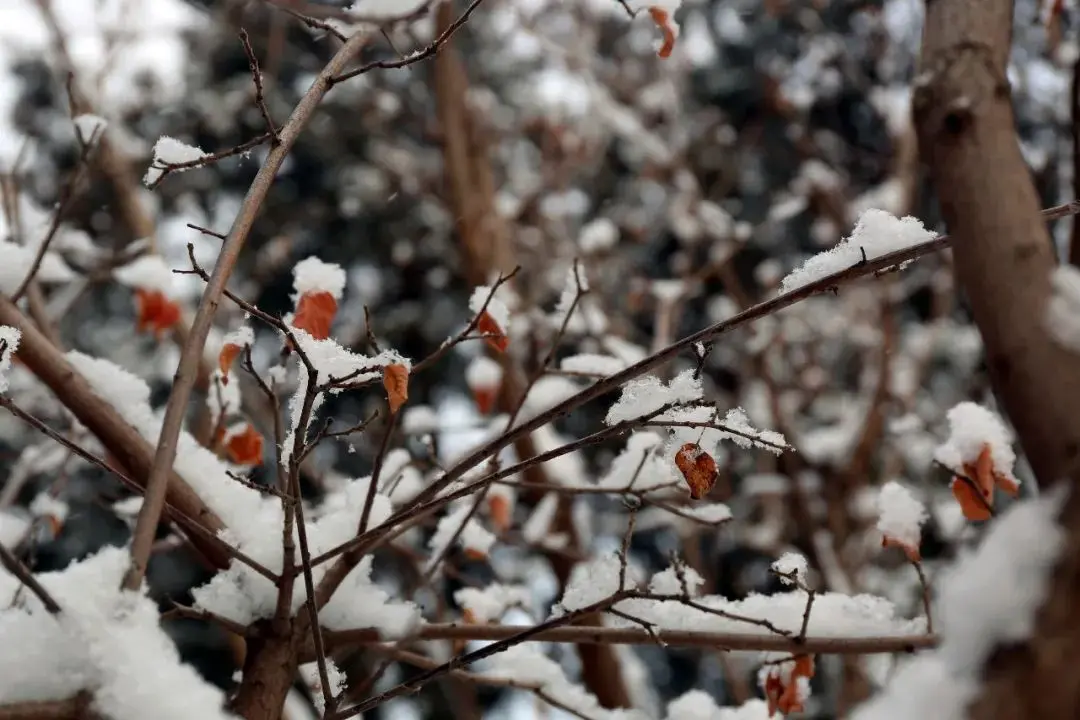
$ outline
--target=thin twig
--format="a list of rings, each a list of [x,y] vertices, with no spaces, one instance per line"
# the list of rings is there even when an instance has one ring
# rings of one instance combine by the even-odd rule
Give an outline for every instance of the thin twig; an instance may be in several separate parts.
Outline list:
[[[470,18],[475,9],[481,4],[484,0],[473,0],[464,12],[442,33],[431,43],[426,47],[399,60],[383,60],[370,62],[354,70],[343,73],[332,78],[333,83],[341,82],[376,69],[398,69],[416,63],[435,55],[438,51]]]
[[[61,612],[61,607],[51,596],[48,592],[37,580],[26,566],[5,546],[0,543],[0,564],[34,594],[42,603],[49,613],[56,614]]]

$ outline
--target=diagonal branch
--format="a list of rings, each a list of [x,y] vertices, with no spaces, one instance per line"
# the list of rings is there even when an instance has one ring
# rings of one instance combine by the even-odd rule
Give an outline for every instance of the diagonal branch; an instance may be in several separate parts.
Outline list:
[[[181,354],[172,389],[166,408],[161,433],[148,477],[144,504],[136,523],[132,547],[132,564],[122,583],[125,588],[132,589],[140,586],[153,543],[155,529],[163,507],[169,482],[169,472],[175,459],[178,438],[202,357],[205,342],[224,288],[280,167],[332,84],[332,79],[357,55],[367,42],[367,34],[357,33],[350,38],[320,73],[278,134],[279,142],[271,151],[255,178],[226,239],[202,297]]]

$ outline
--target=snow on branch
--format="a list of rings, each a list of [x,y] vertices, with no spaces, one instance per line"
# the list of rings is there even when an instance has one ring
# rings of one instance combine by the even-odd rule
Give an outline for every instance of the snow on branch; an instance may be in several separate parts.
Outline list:
[[[851,234],[832,249],[814,256],[786,276],[781,283],[780,294],[788,293],[858,264],[874,260],[890,253],[919,245],[935,238],[936,234],[925,229],[921,221],[913,217],[897,218],[884,210],[868,209],[860,216]]]
[[[40,574],[36,578],[61,607],[59,614],[50,614],[32,594],[18,592],[17,580],[0,572],[0,597],[18,599],[0,606],[0,697],[6,703],[53,700],[71,697],[84,690],[93,694],[93,712],[117,720],[136,720],[149,717],[176,720],[199,718],[226,720],[232,716],[224,710],[225,694],[202,679],[192,667],[182,662],[173,640],[161,628],[156,602],[142,594],[119,590],[129,559],[126,550],[110,546],[58,572]]]

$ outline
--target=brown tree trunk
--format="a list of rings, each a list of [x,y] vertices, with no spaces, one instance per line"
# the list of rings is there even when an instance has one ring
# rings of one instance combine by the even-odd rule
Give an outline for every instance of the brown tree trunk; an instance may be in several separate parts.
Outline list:
[[[260,626],[268,635],[248,640],[248,647],[241,685],[230,709],[245,720],[280,720],[288,693],[296,676],[298,654],[294,646],[292,629],[282,633],[272,633],[268,622]]]
[[[921,153],[929,165],[952,242],[957,277],[983,337],[991,379],[1040,483],[1049,484],[1065,476],[1080,455],[1080,360],[1053,342],[1043,325],[1050,288],[1050,273],[1057,263],[1051,240],[1039,212],[1039,200],[1018,146],[1005,67],[1009,51],[1013,3],[1009,0],[935,0],[927,5],[921,64],[913,103]]]
[[[1054,344],[1042,324],[1050,291],[1049,276],[1057,260],[1039,212],[1039,201],[1017,142],[1005,69],[1010,47],[1013,4],[1010,0],[936,0],[927,3],[920,74],[915,83],[914,109],[922,155],[929,163],[946,223],[952,234],[956,273],[982,335],[992,382],[1041,486],[1049,486],[1065,478],[1078,482],[1077,465],[1080,449],[1080,359]],[[1035,632],[1028,641],[996,650],[986,665],[984,689],[970,710],[974,719],[1080,718],[1080,627],[1074,619],[1080,599],[1080,495],[1074,491],[1061,518],[1069,536],[1062,559],[1053,577],[1051,592],[1037,619]]]
[[[450,203],[458,220],[457,228],[462,254],[462,273],[472,286],[489,282],[492,271],[507,273],[513,269],[514,253],[508,231],[495,206],[495,184],[488,153],[488,142],[466,102],[468,80],[462,60],[451,43],[446,43],[435,58],[433,78],[443,142],[445,173]],[[604,708],[630,707],[630,699],[614,647],[597,644],[577,645],[582,665],[582,681]],[[521,400],[527,381],[518,361],[505,354],[498,358],[504,371],[498,400],[500,411],[512,412]],[[550,553],[548,557],[561,584],[565,586],[573,564],[565,555]],[[553,530],[574,535],[569,510],[564,498],[557,514]],[[523,461],[538,454],[530,435],[514,442],[515,452]],[[441,33],[452,21],[452,3],[442,3],[436,10],[437,29]],[[533,466],[524,472],[526,482],[544,484],[551,482],[542,466]],[[581,618],[581,624],[598,623],[599,617]]]

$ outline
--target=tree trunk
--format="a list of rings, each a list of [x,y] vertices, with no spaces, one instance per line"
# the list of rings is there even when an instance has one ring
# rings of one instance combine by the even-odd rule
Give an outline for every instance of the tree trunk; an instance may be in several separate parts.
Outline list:
[[[935,0],[927,4],[921,65],[913,101],[921,153],[929,165],[952,242],[957,278],[983,337],[991,379],[1041,485],[1063,478],[1080,455],[1080,360],[1053,342],[1043,325],[1050,288],[1050,273],[1057,263],[1052,243],[1039,213],[1040,203],[1018,145],[1005,70],[1010,44],[1013,3],[1009,0]]]
[[[1057,264],[1053,246],[1039,213],[1039,201],[1018,145],[1005,70],[1011,41],[1013,3],[1009,0],[936,0],[927,3],[920,74],[915,81],[914,111],[922,156],[928,161],[952,241],[958,285],[965,292],[984,341],[991,380],[1041,486],[1049,486],[1068,477],[1076,484],[1080,439],[1080,358],[1053,343],[1044,327],[1050,273]],[[1032,637],[1023,643],[998,647],[986,664],[984,690],[969,710],[978,720],[1080,717],[1080,627],[1075,620],[1075,609],[1080,603],[1080,495],[1074,490],[1061,517],[1068,539],[1046,603],[1040,611]]]
[[[281,720],[286,698],[297,672],[297,653],[294,646],[291,628],[285,632],[272,633],[269,621],[256,626],[268,634],[263,637],[256,637],[248,640],[246,657],[241,685],[236,696],[233,700],[231,710],[246,720]]]

